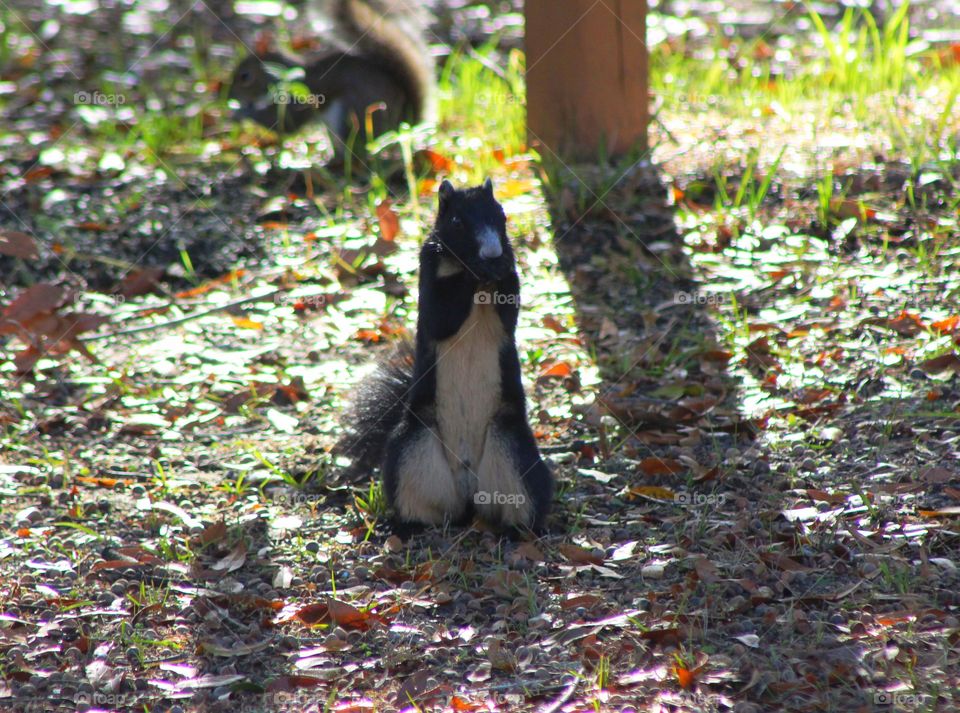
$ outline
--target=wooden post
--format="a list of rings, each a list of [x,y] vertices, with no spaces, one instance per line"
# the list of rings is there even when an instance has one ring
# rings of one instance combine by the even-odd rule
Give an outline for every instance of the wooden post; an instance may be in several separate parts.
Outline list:
[[[596,160],[603,144],[610,156],[622,155],[636,146],[647,147],[648,103],[648,61],[645,38],[646,0],[526,0],[526,41],[528,142],[545,156],[555,153],[565,160]]]

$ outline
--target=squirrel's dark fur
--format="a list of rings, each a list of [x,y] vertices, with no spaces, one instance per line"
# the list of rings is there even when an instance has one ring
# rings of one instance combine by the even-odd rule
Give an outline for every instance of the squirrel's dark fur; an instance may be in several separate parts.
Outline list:
[[[314,0],[311,9],[332,21],[332,43],[344,47],[309,62],[275,52],[245,58],[234,70],[230,96],[240,104],[239,114],[281,133],[295,132],[311,121],[318,119],[324,122],[333,134],[335,152],[341,156],[347,148],[361,155],[367,138],[367,115],[369,111],[374,135],[397,129],[402,121],[413,124],[430,119],[432,114],[433,62],[418,20],[411,15],[403,15],[386,0]],[[284,74],[295,67],[303,68],[303,75],[292,81],[305,85],[310,93],[305,97],[285,89]]]
[[[361,469],[380,465],[386,496],[400,524],[437,524],[462,522],[475,513],[494,527],[543,529],[553,494],[553,477],[539,454],[527,417],[515,336],[519,307],[519,282],[513,252],[506,235],[505,217],[489,180],[482,186],[457,191],[447,180],[441,186],[437,223],[420,251],[419,302],[416,341],[411,368],[409,344],[363,383],[344,421],[346,433],[339,446]]]

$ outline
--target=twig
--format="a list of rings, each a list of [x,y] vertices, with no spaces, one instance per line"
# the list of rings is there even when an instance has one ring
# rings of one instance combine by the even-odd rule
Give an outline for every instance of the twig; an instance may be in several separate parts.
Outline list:
[[[551,703],[539,709],[537,713],[554,713],[570,699],[575,691],[578,683],[579,677],[575,675],[570,681],[565,689],[558,698]]]
[[[281,289],[276,289],[257,295],[247,297],[204,310],[196,312],[171,320],[124,329],[118,331],[79,338],[80,342],[88,342],[171,327],[220,311],[271,298],[285,291]]]

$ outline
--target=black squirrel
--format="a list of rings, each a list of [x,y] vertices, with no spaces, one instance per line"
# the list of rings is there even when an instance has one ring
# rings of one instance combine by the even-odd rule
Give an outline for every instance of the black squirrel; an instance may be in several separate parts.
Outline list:
[[[436,224],[420,250],[418,319],[415,345],[405,344],[361,386],[343,422],[346,431],[336,450],[353,458],[355,468],[381,467],[385,493],[398,525],[463,524],[474,514],[495,528],[543,531],[553,492],[553,476],[541,458],[527,418],[515,332],[519,311],[519,279],[512,249],[507,237],[504,211],[494,197],[490,179],[481,186],[457,190],[446,180],[440,186]]]
[[[420,27],[422,21],[411,11],[404,14],[388,0],[315,0],[310,9],[331,20],[333,27],[329,34],[343,47],[308,63],[278,52],[247,56],[233,71],[229,98],[239,103],[239,114],[282,134],[296,132],[309,122],[318,119],[324,122],[333,135],[335,155],[340,156],[348,149],[362,155],[367,139],[368,113],[374,136],[397,129],[402,122],[414,124],[431,119],[434,72],[431,54]],[[289,89],[292,82],[305,85],[309,93],[305,96]]]

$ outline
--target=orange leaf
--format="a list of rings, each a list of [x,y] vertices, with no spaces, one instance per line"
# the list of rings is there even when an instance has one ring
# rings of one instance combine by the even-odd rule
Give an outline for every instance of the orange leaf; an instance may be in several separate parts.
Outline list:
[[[655,456],[646,458],[640,462],[639,469],[647,476],[660,475],[675,474],[683,472],[685,468],[680,462],[672,459],[663,459]]]
[[[556,332],[561,333],[568,331],[566,328],[561,322],[551,315],[543,316],[542,322],[543,326]]]
[[[122,559],[118,560],[114,560],[102,561],[94,563],[90,571],[94,572],[105,569],[119,569],[141,567],[148,565],[147,563],[141,562],[136,562],[126,559]]]
[[[673,502],[676,498],[675,493],[670,489],[657,486],[632,486],[628,492],[628,496],[637,497],[649,497],[658,500]]]
[[[886,326],[905,336],[912,336],[925,329],[925,325],[918,315],[904,310],[895,318],[888,321]]]
[[[952,334],[957,328],[958,324],[960,324],[960,316],[953,316],[940,320],[936,321],[931,324],[931,328],[943,334]]]
[[[807,389],[802,389],[796,398],[796,402],[803,404],[811,404],[833,395],[829,389],[817,389],[809,388]]]
[[[224,284],[228,284],[237,280],[246,274],[246,270],[238,269],[232,271],[226,275],[211,280],[204,284],[186,291],[175,293],[175,297],[180,299],[193,297],[205,294],[213,289],[217,286]]]
[[[425,149],[417,152],[417,156],[425,159],[429,166],[431,172],[435,174],[440,173],[450,173],[455,167],[455,162],[451,159],[437,152],[427,149]]]
[[[814,489],[807,489],[806,493],[812,500],[826,502],[832,504],[842,504],[846,502],[846,496],[839,493],[829,493],[825,491]]]
[[[308,625],[323,622],[329,620],[329,611],[327,603],[314,603],[303,606],[294,613],[293,617]]]
[[[951,506],[949,507],[942,508],[935,510],[918,510],[918,512],[921,516],[930,518],[941,517],[951,517],[960,516],[960,506]]]
[[[378,343],[381,339],[380,334],[375,330],[360,329],[356,334],[354,339],[369,343]]]
[[[272,692],[285,691],[291,691],[300,688],[307,688],[321,685],[325,683],[324,679],[318,676],[298,675],[284,675],[272,681],[268,686],[267,690]]]
[[[486,710],[486,706],[474,704],[467,700],[463,699],[455,695],[451,699],[449,705],[455,711],[477,711],[482,709]]]
[[[131,479],[125,479],[123,480],[112,478],[79,476],[75,479],[81,482],[110,489],[115,487],[118,484],[131,485],[135,482]]]
[[[565,362],[558,362],[540,372],[540,378],[555,377],[564,378],[569,377],[572,373],[572,369],[570,365]]]
[[[81,230],[96,232],[104,232],[109,230],[109,226],[101,222],[88,221],[77,224],[75,227]]]
[[[602,565],[603,561],[603,556],[592,551],[569,543],[561,543],[558,549],[564,557],[575,564],[588,565],[586,564]]]
[[[583,594],[585,595],[574,596],[562,601],[561,604],[561,609],[575,609],[579,607],[590,608],[594,607],[602,601],[602,596],[595,594]]]
[[[393,242],[399,231],[400,226],[398,214],[393,210],[391,201],[387,200],[381,200],[376,207],[376,213],[379,224],[381,238],[386,241]]]
[[[377,616],[368,611],[362,611],[348,603],[328,598],[327,603],[329,615],[334,624],[347,628],[366,630],[370,627],[372,621],[380,620]]]
[[[692,690],[696,682],[695,672],[691,670],[678,666],[674,666],[673,671],[681,687],[686,690]]]
[[[237,327],[248,329],[259,330],[263,330],[264,326],[262,322],[255,321],[244,317],[232,317],[232,320]]]

